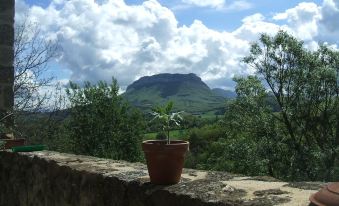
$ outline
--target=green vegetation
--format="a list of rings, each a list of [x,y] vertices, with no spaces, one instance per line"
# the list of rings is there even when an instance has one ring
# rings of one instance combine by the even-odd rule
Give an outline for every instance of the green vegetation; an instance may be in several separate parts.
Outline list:
[[[339,66],[339,53],[323,45],[316,51],[309,51],[304,48],[303,43],[282,31],[273,37],[263,34],[259,42],[252,45],[251,52],[243,61],[257,70],[257,76],[249,76],[245,78],[235,78],[237,97],[234,101],[228,102],[224,120],[212,126],[203,127],[189,136],[192,148],[188,166],[206,169],[213,169],[229,171],[252,175],[268,175],[282,179],[298,181],[303,180],[321,180],[330,181],[337,180],[339,176],[339,161],[338,157],[339,145],[339,103],[338,88]],[[277,112],[267,102],[267,96],[272,94],[279,108]],[[269,93],[265,89],[261,79],[269,86]]]
[[[186,137],[187,135],[187,130],[185,129],[181,129],[177,130],[172,130],[170,131],[170,135],[171,139],[177,140],[178,139],[182,139]],[[166,134],[163,132],[152,132],[144,134],[144,140],[161,139],[166,139]]]
[[[0,140],[0,149],[3,149],[6,143],[4,142],[6,141]]]
[[[67,122],[66,127],[70,149],[73,152],[77,154],[84,154],[115,159],[122,159],[135,161],[140,159],[140,145],[142,140],[143,126],[143,120],[141,114],[136,110],[132,108],[118,96],[118,92],[119,88],[116,81],[113,78],[111,86],[99,81],[97,85],[92,85],[86,81],[83,88],[78,85],[71,82],[70,87],[67,91],[67,95],[71,105],[71,115]]]
[[[67,152],[134,161],[142,160],[140,148],[142,139],[165,139],[170,136],[174,139],[178,138],[190,141],[190,150],[185,167],[219,170],[250,175],[267,175],[284,180],[293,181],[315,180],[320,181],[337,181],[339,176],[339,52],[323,44],[315,51],[306,50],[302,42],[280,30],[274,37],[263,34],[257,43],[252,45],[249,55],[242,60],[257,71],[255,76],[235,77],[237,97],[233,99],[222,99],[223,109],[222,115],[216,114],[209,97],[210,90],[201,83],[199,78],[194,75],[184,76],[191,86],[174,83],[163,85],[157,83],[158,79],[138,81],[128,89],[124,97],[118,96],[118,86],[115,80],[109,85],[103,82],[93,85],[87,82],[83,87],[72,83],[67,91],[67,97],[71,105],[68,110],[35,115],[27,114],[20,122],[19,131],[27,136],[30,142],[47,144],[50,149]],[[171,104],[156,109],[154,114],[166,122],[150,121],[153,117],[148,113],[143,113],[127,104],[123,98],[135,103],[133,98],[142,99],[141,105],[151,109],[154,103],[163,104],[173,97],[177,108]],[[204,113],[183,113],[183,119],[180,125],[169,125],[172,106],[175,111],[181,108],[186,111],[202,111],[197,109],[204,109]],[[172,75],[160,75],[156,78],[166,78]],[[195,103],[185,105],[186,99]],[[205,108],[213,108],[209,111]]]
[[[180,126],[180,123],[183,119],[181,115],[179,114],[183,112],[171,112],[174,104],[171,100],[170,102],[169,102],[165,105],[161,107],[162,106],[158,106],[152,109],[152,115],[155,117],[150,121],[152,122],[158,120],[161,124],[163,133],[164,131],[166,136],[167,142],[167,144],[170,144],[170,136],[171,126],[173,123],[177,126]],[[159,134],[158,136],[157,134],[157,136],[159,140]],[[164,136],[162,135],[160,135],[160,136]]]
[[[30,121],[35,123],[30,123],[23,129],[27,135],[31,143],[44,143],[48,145],[50,149],[64,152],[116,159],[121,159],[131,161],[138,161],[142,160],[141,147],[145,124],[142,114],[136,109],[128,105],[118,94],[119,86],[114,78],[109,86],[106,82],[98,82],[95,86],[86,81],[83,87],[71,82],[69,88],[67,88],[67,96],[70,106],[67,117],[59,118],[58,114],[49,114],[53,117],[35,115],[30,118]]]
[[[122,96],[131,103],[147,113],[150,112],[153,107],[157,105],[162,105],[169,101],[169,100],[175,102],[174,109],[176,111],[184,111],[195,114],[202,114],[210,111],[217,112],[223,108],[225,99],[224,97],[215,94],[200,78],[193,74],[161,74],[148,77],[144,77],[130,85]]]

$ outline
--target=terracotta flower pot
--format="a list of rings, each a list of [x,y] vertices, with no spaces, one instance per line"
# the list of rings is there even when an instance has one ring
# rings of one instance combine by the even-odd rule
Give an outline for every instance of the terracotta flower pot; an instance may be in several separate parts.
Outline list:
[[[339,182],[335,183],[331,183],[322,188],[321,190],[314,194],[310,196],[309,200],[310,198],[311,204],[309,205],[324,206],[339,206]]]
[[[21,146],[25,145],[25,139],[23,138],[20,138],[16,139],[0,139],[0,141],[5,141],[4,149],[11,149],[13,147],[17,146]]]
[[[147,165],[151,183],[163,185],[174,184],[179,183],[184,163],[184,159],[185,153],[188,151],[189,145],[188,141],[174,140],[169,144],[166,144],[166,141],[158,140],[150,140],[142,142],[142,148],[145,154]]]

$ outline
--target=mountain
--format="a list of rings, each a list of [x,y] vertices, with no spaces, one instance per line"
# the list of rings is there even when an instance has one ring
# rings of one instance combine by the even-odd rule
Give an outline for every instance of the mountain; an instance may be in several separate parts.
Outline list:
[[[224,106],[225,98],[212,92],[212,91],[201,79],[201,78],[192,73],[188,74],[175,74],[164,73],[155,75],[142,77],[128,86],[126,91],[122,96],[134,105],[146,111],[157,105],[162,105],[169,101],[169,100],[174,101],[174,110],[181,111],[181,110],[192,113],[197,113],[197,114],[221,110]]]
[[[225,98],[232,99],[236,98],[237,95],[236,92],[230,90],[226,90],[219,88],[214,88],[213,87],[212,92],[215,94],[219,96],[221,96]]]

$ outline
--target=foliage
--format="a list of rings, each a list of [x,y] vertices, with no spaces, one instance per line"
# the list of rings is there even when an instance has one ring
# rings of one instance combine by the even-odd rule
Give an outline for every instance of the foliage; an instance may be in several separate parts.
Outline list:
[[[265,163],[273,156],[266,153],[260,153],[264,148],[262,142],[270,138],[270,134],[267,131],[268,124],[264,123],[268,117],[267,113],[270,109],[265,102],[266,93],[264,88],[258,78],[254,76],[250,76],[246,78],[237,78],[233,79],[237,82],[236,90],[238,97],[234,100],[227,102],[225,118],[212,126],[206,126],[200,129],[193,130],[189,138],[191,146],[191,154],[190,161],[194,160],[197,168],[204,169],[223,170],[252,175],[261,175],[269,173]]]
[[[15,102],[14,107],[17,112],[28,111],[39,111],[47,102],[51,97],[51,93],[47,92],[48,88],[52,86],[53,76],[47,74],[48,64],[52,59],[58,56],[58,52],[60,48],[58,44],[55,42],[44,39],[38,24],[27,21],[23,21],[22,23],[15,23],[14,48],[14,66],[15,70],[14,81],[14,96]]]
[[[163,130],[164,131],[166,131],[167,135],[167,144],[170,144],[170,136],[171,124],[173,123],[178,126],[180,126],[180,121],[184,119],[182,117],[180,114],[183,112],[175,112],[171,113],[174,103],[171,101],[166,104],[167,105],[159,106],[158,106],[152,109],[152,115],[155,117],[150,121],[159,120],[159,122],[161,122]]]
[[[226,107],[225,118],[213,127],[204,127],[191,133],[189,137],[191,144],[191,152],[188,158],[187,166],[205,169],[225,170],[250,175],[268,175],[278,178],[293,181],[313,180],[332,181],[339,177],[338,159],[339,145],[339,105],[338,88],[339,52],[325,45],[321,45],[317,51],[306,50],[303,43],[281,30],[273,37],[263,34],[258,42],[252,45],[250,55],[244,58],[245,63],[257,70],[256,76],[239,77],[235,78],[237,96],[235,100],[227,101]],[[211,133],[206,136],[207,130]],[[262,85],[268,85],[267,89]]]
[[[50,150],[54,150],[62,152],[68,152],[70,151],[67,139],[67,135],[65,129],[65,123],[67,116],[67,111],[55,110],[57,111],[46,112],[30,113],[28,112],[23,114],[16,117],[19,124],[17,126],[17,130],[20,131],[20,136],[25,137],[28,144],[43,144],[47,145]]]
[[[97,85],[93,85],[89,82],[85,82],[83,88],[74,83],[70,82],[70,86],[66,92],[71,105],[70,116],[66,124],[66,130],[68,137],[71,151],[77,154],[83,154],[116,159],[122,159],[132,161],[140,160],[141,156],[140,151],[144,124],[142,115],[137,110],[132,108],[118,96],[118,92],[119,88],[114,78],[111,85],[101,81]]]
[[[170,136],[172,140],[177,140],[185,138],[187,136],[188,130],[184,129],[175,129],[170,131]],[[160,138],[159,139],[165,140],[167,139],[167,135],[166,134],[164,131],[161,131],[157,132],[153,132],[144,134],[144,140],[156,139]]]
[[[4,149],[6,142],[2,140],[0,140],[0,150]]]
[[[23,130],[26,123],[21,121],[27,113],[40,112],[52,98],[54,93],[50,91],[55,89],[58,86],[53,83],[54,77],[48,74],[48,63],[54,58],[58,56],[58,52],[60,48],[57,42],[49,41],[44,38],[37,23],[33,23],[25,19],[23,22],[15,22],[14,45],[14,84],[13,88],[14,96],[14,106],[13,110],[5,112],[0,112],[0,122],[3,122],[6,126],[6,133],[13,133],[17,136],[21,136],[24,133],[30,133]]]
[[[321,45],[319,49],[315,51],[309,51],[305,49],[302,42],[296,39],[285,32],[281,31],[273,37],[263,34],[259,42],[252,45],[250,55],[243,60],[257,70],[259,76],[263,78],[276,99],[281,111],[275,115],[276,118],[282,126],[282,137],[281,142],[288,145],[290,151],[286,154],[290,160],[290,169],[285,172],[292,177],[300,176],[300,178],[305,177],[312,179],[322,179],[331,180],[337,160],[339,146],[338,125],[338,80],[339,62],[339,53],[325,45]]]
[[[277,134],[276,132],[280,130],[277,125],[271,107],[266,102],[267,94],[264,87],[258,77],[254,76],[249,76],[245,78],[234,78],[237,84],[236,89],[238,96],[236,100],[228,104],[223,125],[226,130],[226,138],[224,142],[233,153],[239,153],[241,159],[237,159],[235,155],[231,155],[234,162],[232,168],[238,172],[251,175],[260,175],[264,174],[276,177],[281,177],[280,174],[281,170],[275,167],[281,160],[276,155],[284,149],[279,143],[277,140]]]
[[[118,86],[114,78],[111,85],[101,82],[96,85],[85,82],[83,88],[72,82],[66,93],[71,107],[60,117],[53,112],[46,116],[35,113],[33,119],[27,112],[21,121],[32,142],[44,141],[52,149],[102,157],[135,161],[140,160],[140,144],[143,137],[162,138],[181,137],[190,141],[190,151],[187,158],[186,167],[205,169],[221,170],[251,175],[268,175],[285,180],[294,181],[312,180],[333,181],[339,179],[339,95],[338,83],[339,75],[339,52],[325,45],[321,45],[316,51],[308,51],[302,42],[281,30],[275,36],[261,35],[260,40],[252,45],[249,56],[244,58],[244,62],[255,69],[257,74],[245,77],[235,77],[237,98],[225,101],[225,113],[223,117],[217,116],[212,110],[202,116],[198,112],[196,115],[176,113],[171,113],[174,103],[169,101],[166,105],[154,108],[153,113],[154,117],[145,135],[143,118],[139,112],[128,105],[118,94]],[[151,89],[149,98],[159,94]],[[156,129],[161,126],[162,132]],[[186,87],[179,87],[180,91]],[[183,91],[179,94],[187,94]],[[33,124],[35,129],[31,129]]]
[[[166,140],[167,138],[167,136],[165,132],[160,132],[156,134],[155,139],[158,140]]]

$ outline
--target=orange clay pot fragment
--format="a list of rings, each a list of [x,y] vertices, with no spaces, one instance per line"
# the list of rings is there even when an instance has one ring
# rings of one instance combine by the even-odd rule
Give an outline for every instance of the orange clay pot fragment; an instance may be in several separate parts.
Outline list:
[[[339,182],[335,183],[331,183],[326,186],[316,193],[312,195],[311,194],[310,200],[314,205],[321,206],[339,206]]]
[[[166,141],[154,140],[151,140],[142,142],[142,148],[145,154],[149,174],[151,183],[163,185],[174,184],[179,183],[184,163],[184,158],[185,154],[188,150],[189,144],[187,141],[174,140],[169,143],[171,144],[166,144]]]

